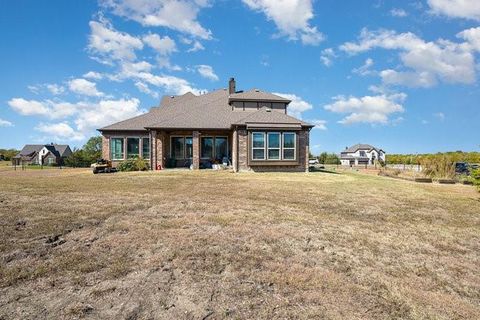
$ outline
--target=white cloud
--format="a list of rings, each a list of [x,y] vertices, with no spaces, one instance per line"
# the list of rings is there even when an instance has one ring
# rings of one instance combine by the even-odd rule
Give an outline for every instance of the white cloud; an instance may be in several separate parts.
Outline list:
[[[327,130],[326,124],[327,122],[326,120],[316,119],[310,119],[306,121],[309,123],[315,125],[314,129],[323,130]]]
[[[390,12],[390,14],[394,17],[405,17],[409,14],[403,9],[399,8],[393,8]]]
[[[404,33],[398,34],[394,31],[388,30],[370,31],[364,28],[361,32],[358,42],[347,42],[340,46],[340,49],[352,55],[362,52],[368,51],[374,48],[381,48],[389,50],[400,50],[399,57],[406,70],[397,71],[388,69],[380,72],[380,74],[385,83],[409,86],[431,87],[441,81],[447,83],[458,83],[471,84],[476,81],[475,60],[471,45],[467,42],[461,43],[456,43],[441,39],[434,42],[427,42],[421,39],[412,33]],[[460,33],[458,37],[473,37],[473,35]]]
[[[205,50],[205,47],[198,41],[194,41],[192,47],[187,50],[187,52],[195,52]]]
[[[263,12],[266,16],[268,20],[272,20],[275,24],[279,31],[279,35],[288,37],[291,40],[299,40],[306,45],[317,45],[324,40],[324,35],[314,26],[310,26],[310,20],[314,17],[312,0],[291,0],[287,1],[269,0],[241,0],[251,9],[257,11]]]
[[[76,131],[66,122],[59,123],[48,123],[50,124],[41,123],[34,128],[36,130],[43,133],[48,135],[48,136],[53,138],[58,141],[79,141],[85,139],[84,135]]]
[[[139,115],[145,111],[139,109],[140,101],[134,97],[132,99],[102,100],[97,103],[80,103],[81,110],[74,121],[79,131],[84,132],[90,132],[101,127],[127,119]]]
[[[158,92],[154,91],[153,91],[144,83],[140,82],[136,82],[135,85],[139,91],[140,91],[153,97],[154,98],[159,98],[159,96]]]
[[[81,77],[94,80],[99,80],[103,79],[103,75],[100,73],[94,71],[90,71],[86,73]]]
[[[208,65],[197,65],[196,68],[197,72],[203,77],[212,81],[218,81],[219,79],[217,75],[215,73],[212,67]]]
[[[371,74],[375,72],[369,69],[374,65],[374,63],[373,59],[369,58],[367,58],[362,66],[359,67],[352,70],[352,72],[363,76],[366,76]]]
[[[176,44],[174,40],[167,36],[163,37],[161,37],[157,34],[149,34],[143,37],[144,44],[145,43],[155,50],[161,55],[169,55],[172,53],[177,51],[177,49]]]
[[[406,95],[402,93],[387,95],[368,96],[360,97],[361,98],[338,96],[333,98],[334,102],[323,107],[327,110],[336,113],[349,114],[338,122],[343,124],[362,123],[372,123],[389,124],[389,115],[396,113],[403,112],[404,108],[401,104],[406,99]]]
[[[163,68],[172,71],[181,71],[182,69],[183,68],[178,65],[174,64],[173,65],[168,57],[167,57],[157,57],[157,64],[159,68]]]
[[[425,71],[419,72],[398,72],[391,69],[387,69],[380,72],[380,76],[384,84],[391,85],[402,85],[408,87],[419,87],[428,88],[433,86],[437,84],[437,80],[434,74]]]
[[[475,20],[480,21],[480,1],[476,0],[428,0],[428,5],[430,6],[432,14],[443,15],[448,17],[457,18],[463,18]]]
[[[287,110],[288,114],[294,117],[301,119],[303,111],[304,112],[313,109],[313,105],[304,100],[300,97],[294,94],[284,93],[274,93],[274,94],[285,98],[291,100],[291,102],[288,106]]]
[[[82,78],[77,78],[79,79],[74,79],[69,81],[68,84],[70,91],[74,92],[74,93],[82,95],[95,97],[99,97],[104,95],[103,93],[97,90],[95,82],[91,82]]]
[[[93,54],[99,55],[97,61],[112,65],[112,60],[136,60],[135,50],[143,49],[143,44],[141,40],[124,32],[120,32],[114,29],[110,22],[102,17],[99,21],[90,21],[91,34],[90,34],[89,39],[88,50]]]
[[[28,100],[21,98],[14,98],[10,100],[9,99],[8,104],[13,110],[22,115],[28,116],[37,115],[48,115],[50,110],[42,103],[38,101],[34,100]]]
[[[46,88],[54,95],[59,95],[63,93],[64,93],[65,89],[64,87],[56,84],[46,84]]]
[[[324,65],[328,67],[332,65],[333,63],[333,58],[337,57],[333,48],[328,48],[323,50],[322,50],[320,59]]]
[[[0,127],[12,127],[14,126],[13,123],[7,120],[1,119],[0,117]]]
[[[475,27],[477,28],[473,28],[467,29],[457,34],[457,37],[466,40],[472,50],[475,50],[480,52],[480,27]]]
[[[203,39],[207,40],[212,38],[210,30],[204,28],[197,20],[200,9],[210,6],[209,0],[165,0],[161,1],[143,0],[101,0],[100,3],[104,8],[111,9],[114,14],[136,21],[145,26],[161,27],[165,27]]]

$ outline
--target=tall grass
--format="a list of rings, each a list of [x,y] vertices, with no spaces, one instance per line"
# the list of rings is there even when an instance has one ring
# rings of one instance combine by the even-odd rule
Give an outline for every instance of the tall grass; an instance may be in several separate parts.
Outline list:
[[[445,156],[429,157],[421,158],[420,162],[423,168],[423,174],[428,177],[442,179],[451,179],[455,178],[455,164],[453,158],[449,156],[443,155]]]

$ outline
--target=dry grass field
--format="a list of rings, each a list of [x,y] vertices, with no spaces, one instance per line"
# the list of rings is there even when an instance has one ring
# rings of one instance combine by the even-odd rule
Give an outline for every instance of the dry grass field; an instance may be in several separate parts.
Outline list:
[[[93,175],[89,170],[60,170],[0,171],[0,319],[377,319],[478,319],[480,312],[480,197],[473,187],[457,185],[426,185],[356,173],[264,174],[174,171]]]

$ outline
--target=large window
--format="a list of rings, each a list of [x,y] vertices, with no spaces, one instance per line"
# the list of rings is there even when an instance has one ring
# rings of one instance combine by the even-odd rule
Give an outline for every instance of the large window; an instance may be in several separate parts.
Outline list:
[[[261,132],[256,132],[252,133],[252,159],[255,160],[264,160],[265,158],[265,133]]]
[[[140,156],[140,147],[139,142],[140,144],[140,139],[138,138],[127,138],[127,157],[128,159],[137,158]]]
[[[111,159],[114,160],[123,160],[124,158],[124,139],[122,138],[111,138],[110,143],[111,155]]]
[[[150,158],[150,139],[148,138],[142,138],[142,158],[146,160],[149,160]]]
[[[280,137],[281,137],[280,133],[269,133],[267,134],[268,140],[267,146],[268,150],[268,160],[280,160]]]
[[[282,133],[278,132],[252,132],[252,160],[278,160],[276,161],[285,160],[296,160],[296,133],[292,132],[286,132]]]
[[[185,157],[184,150],[184,137],[172,137],[171,140],[171,157],[175,159],[184,159]]]
[[[201,140],[201,158],[205,158],[212,159],[214,150],[213,147],[213,137],[202,137]]]
[[[215,159],[219,161],[222,161],[224,157],[228,158],[228,141],[227,137],[215,137],[215,143],[214,141],[215,147]]]
[[[296,156],[296,134],[294,133],[283,133],[283,160],[295,160]]]

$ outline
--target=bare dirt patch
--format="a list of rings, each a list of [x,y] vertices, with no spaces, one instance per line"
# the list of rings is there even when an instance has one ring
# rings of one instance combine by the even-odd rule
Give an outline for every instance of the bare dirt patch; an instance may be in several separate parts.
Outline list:
[[[270,319],[274,318],[379,319],[391,318],[414,319],[476,319],[480,313],[480,202],[475,188],[458,185],[423,185],[410,182],[354,173],[264,174],[174,171],[93,175],[88,170],[67,170],[0,172],[0,319],[102,318],[107,319]]]

